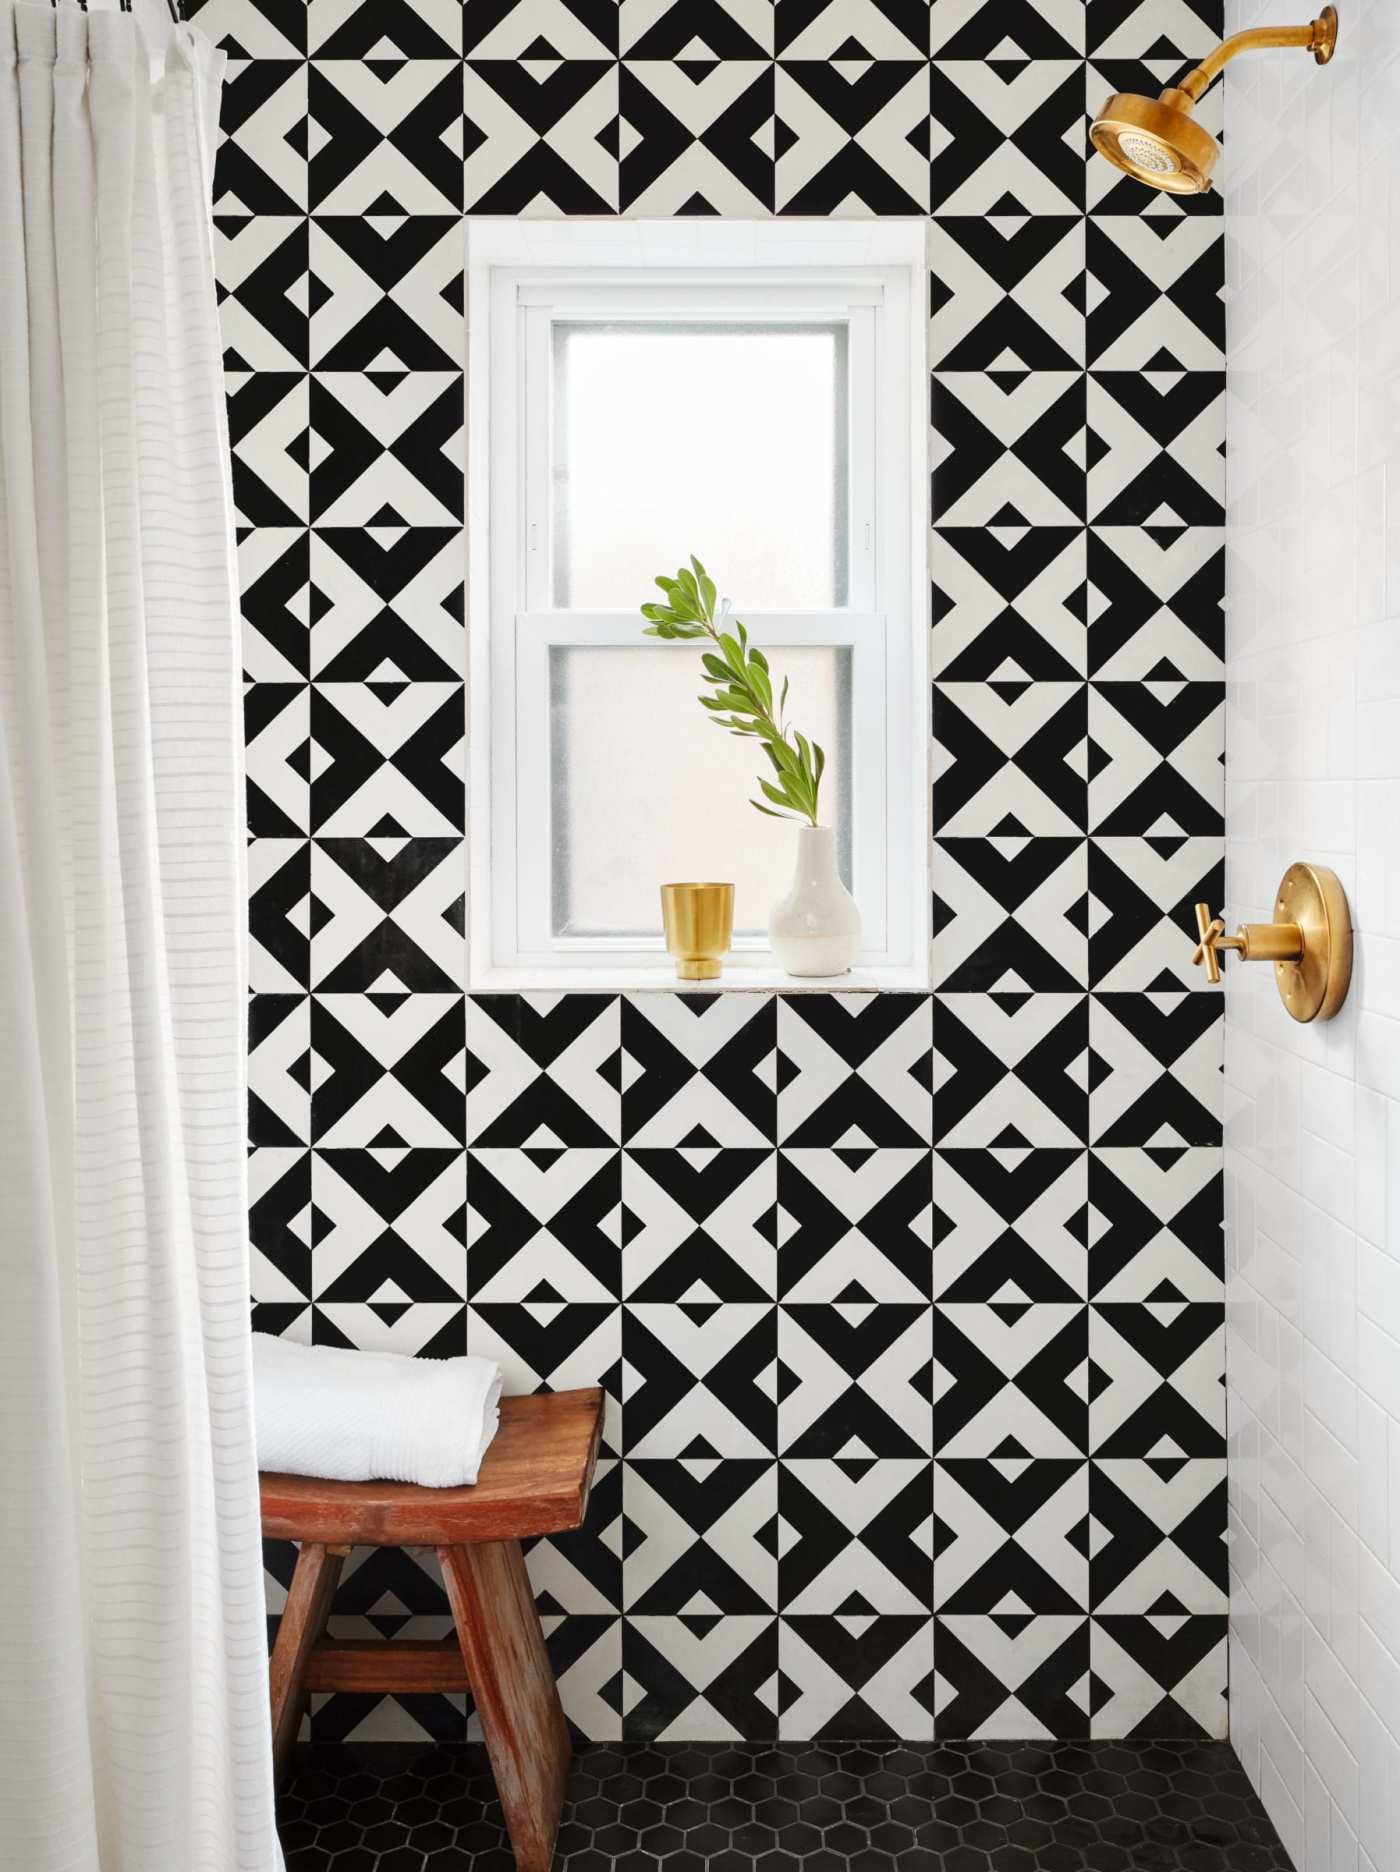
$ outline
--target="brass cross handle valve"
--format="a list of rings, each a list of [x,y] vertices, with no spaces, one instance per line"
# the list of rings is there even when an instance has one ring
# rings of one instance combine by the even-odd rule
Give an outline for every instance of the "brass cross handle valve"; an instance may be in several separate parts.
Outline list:
[[[1349,987],[1352,962],[1352,928],[1346,896],[1335,873],[1325,867],[1294,863],[1278,885],[1274,923],[1242,925],[1233,937],[1225,935],[1225,923],[1204,902],[1194,905],[1199,938],[1191,960],[1203,966],[1212,985],[1221,982],[1219,950],[1235,950],[1244,961],[1272,961],[1281,998],[1289,1014],[1299,1022],[1331,1018],[1342,1006]]]

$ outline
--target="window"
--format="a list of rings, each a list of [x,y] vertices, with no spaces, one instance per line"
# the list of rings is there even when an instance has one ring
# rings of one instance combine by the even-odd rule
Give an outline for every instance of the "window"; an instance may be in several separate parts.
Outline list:
[[[639,605],[655,595],[651,579],[699,555],[792,692],[790,715],[828,751],[821,801],[865,925],[859,980],[921,980],[926,933],[925,442],[919,321],[924,235],[917,224],[472,223],[468,225],[473,983],[668,982],[657,885],[681,876],[734,879],[736,941],[727,981],[765,980],[767,910],[786,885],[794,849],[791,829],[752,811],[758,748],[717,732],[696,701],[703,682],[696,645],[643,638]]]

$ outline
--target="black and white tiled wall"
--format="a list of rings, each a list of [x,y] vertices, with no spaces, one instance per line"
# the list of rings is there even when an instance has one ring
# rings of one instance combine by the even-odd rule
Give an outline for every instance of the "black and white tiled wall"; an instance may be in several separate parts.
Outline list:
[[[243,586],[250,824],[253,1305],[258,1327],[337,1344],[498,1355],[518,1387],[604,1382],[613,1402],[593,1514],[585,1534],[536,1546],[530,1560],[571,1718],[583,1735],[684,1738],[1220,1735],[1226,1721],[1218,999],[1191,990],[1190,905],[1221,896],[1223,273],[1218,205],[1151,195],[1086,156],[1086,116],[1111,89],[1156,90],[1220,34],[1220,0],[215,0],[191,4],[231,54],[215,189]],[[463,215],[761,214],[929,217],[935,858],[932,996],[468,997],[464,970]],[[445,1631],[441,1585],[413,1556],[356,1554],[336,1608],[345,1632]],[[467,1718],[449,1699],[334,1697],[314,1711],[317,1736],[457,1736]]]

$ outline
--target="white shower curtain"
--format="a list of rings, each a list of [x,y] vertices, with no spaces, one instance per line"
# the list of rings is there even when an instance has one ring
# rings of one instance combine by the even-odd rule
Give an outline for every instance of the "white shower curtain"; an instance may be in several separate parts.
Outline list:
[[[251,1420],[245,1227],[242,842],[236,586],[209,212],[211,151],[223,57],[187,27],[153,48],[132,15],[0,2],[0,1413],[0,1866],[38,1872],[261,1872],[281,1865],[273,1824],[259,1527]]]

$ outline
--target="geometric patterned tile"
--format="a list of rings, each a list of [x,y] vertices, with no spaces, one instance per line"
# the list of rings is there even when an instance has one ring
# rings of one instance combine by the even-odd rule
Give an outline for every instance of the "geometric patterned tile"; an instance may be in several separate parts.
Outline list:
[[[461,685],[457,682],[321,682],[312,689],[310,700],[311,813],[314,831],[339,840],[384,831],[440,839],[462,831],[464,823],[463,751],[465,724]]]
[[[304,994],[260,993],[250,997],[248,1022],[249,1142],[252,1147],[303,1145],[311,1141],[311,1106],[310,1003]]]
[[[340,839],[320,838],[312,844],[310,862],[310,984],[320,993],[358,992],[383,998],[415,992],[439,993],[460,989],[465,982],[464,891],[460,840],[419,838]]]
[[[1100,1146],[1134,1145],[1173,1148],[1189,1145],[1220,1147],[1221,1139],[1222,1002],[1220,997],[1174,988],[1161,993],[1095,993],[1088,1009],[1089,1043],[1095,1062],[1095,1081],[1089,1095],[1091,1138]]]
[[[475,1302],[530,1302],[541,1305],[615,1300],[621,1288],[621,1165],[615,1148],[579,1148],[557,1152],[486,1148],[469,1152],[466,1185],[467,1216],[466,1259],[471,1296]]]
[[[831,56],[801,57],[792,45],[778,57],[774,111],[787,133],[786,146],[776,161],[776,207],[788,215],[829,215],[856,207],[870,214],[926,214],[930,206],[930,169],[928,161],[930,96],[928,60],[919,57],[857,56],[850,67],[861,74],[851,78]],[[859,26],[849,35],[866,54]]]
[[[463,1143],[464,1041],[462,995],[424,992],[410,995],[327,994],[313,998],[310,1009],[310,1063],[312,1123],[315,1141],[323,1147],[412,1146],[449,1147]]]
[[[1089,1429],[1089,1320],[1083,1303],[1043,1302],[1033,1305],[941,1304],[937,1315],[934,1423],[935,1448],[940,1458],[999,1458],[1015,1463],[1030,1457],[1069,1459],[1087,1453]]]
[[[932,1060],[932,1003],[926,995],[787,995],[778,1002],[777,1040],[779,1057],[778,1137],[788,1147],[821,1146],[864,1151],[873,1146],[916,1146],[930,1143],[929,1119]]]
[[[1067,370],[1084,364],[1084,320],[1078,299],[1085,252],[1084,222],[1076,215],[997,216],[993,215],[938,216],[930,230],[930,263],[941,289],[928,327],[930,368],[939,372],[974,370]]]
[[[1086,260],[1092,299],[1087,321],[1088,363],[1094,371],[1148,372],[1158,370],[1218,372],[1224,343],[1224,304],[1219,288],[1219,229],[1208,216],[1174,218],[1164,240],[1148,215],[1096,216],[1086,224]]]
[[[538,38],[555,56],[534,60],[515,54],[488,56],[484,41],[469,49],[463,77],[467,147],[462,179],[466,211],[480,215],[517,215],[525,212],[588,215],[616,212],[619,205],[619,165],[615,132],[620,105],[618,67],[588,31],[589,47],[581,54],[567,50],[562,33],[548,25]],[[590,55],[596,45],[602,56]]]
[[[783,1305],[777,1322],[778,1402],[776,1407],[778,1446],[785,1457],[869,1459],[928,1456],[931,1452],[930,1402],[933,1377],[930,1309],[924,1306],[864,1301]]]
[[[932,395],[933,429],[932,501],[935,523],[941,528],[1008,527],[1014,540],[1027,528],[1076,529],[1087,519],[1083,462],[1086,446],[1086,390],[1081,370],[1015,371],[1003,382],[999,373],[963,370],[935,372]]]
[[[701,203],[715,213],[749,216],[771,213],[774,206],[774,160],[763,144],[775,115],[774,69],[770,60],[734,56],[715,61],[625,58],[618,73],[618,109],[630,133],[619,171],[619,205],[625,214],[655,216],[698,211]]]
[[[1218,1154],[1212,1150],[1151,1150],[1097,1147],[1089,1156],[1089,1292],[1099,1301],[1149,1301],[1163,1297],[1165,1286],[1193,1302],[1221,1304],[1224,1267],[1222,1173]]]
[[[935,1608],[942,1614],[1064,1614],[1088,1609],[1090,1582],[1088,1545],[1090,1496],[1088,1465],[1077,1459],[996,1458],[946,1461],[938,1465],[935,1482],[938,1543],[934,1569]]]
[[[945,1614],[937,1617],[934,1649],[937,1677],[937,1731],[940,1737],[1027,1740],[1089,1735],[1091,1708],[1089,1620],[1079,1613],[1037,1615]]]
[[[933,1698],[934,1643],[933,1622],[928,1616],[853,1614],[784,1616],[778,1638],[778,1662],[783,1690],[778,1732],[783,1740],[901,1739],[910,1742],[932,1738],[934,1721]]]
[[[935,849],[937,920],[933,954],[934,982],[938,992],[1069,992],[1089,984],[1086,915],[1090,860],[1085,839],[1043,837],[1034,839],[960,838],[938,840]]]
[[[453,370],[459,366],[461,283],[464,259],[460,223],[456,216],[415,215],[410,218],[321,214],[309,223],[309,265],[317,283],[317,303],[310,316],[310,361],[317,369],[330,371],[399,368],[414,370]]]
[[[1094,1617],[1089,1641],[1093,1675],[1100,1690],[1093,1721],[1094,1732],[1110,1736],[1149,1737],[1154,1736],[1224,1738],[1228,1732],[1227,1681],[1227,1620],[1225,1614],[1187,1617],[1174,1611],[1155,1615]]]
[[[1162,1476],[1171,1476],[1187,1457],[1218,1457],[1224,1428],[1224,1331],[1220,1304],[1186,1302],[1171,1288],[1149,1303],[1096,1303],[1089,1309],[1088,1354],[1093,1370],[1093,1397],[1089,1406],[1090,1448],[1097,1457],[1144,1457],[1158,1464]]]
[[[250,1153],[248,1164],[249,1199],[250,1293],[255,1306],[272,1305],[299,1309],[310,1299],[315,1228],[312,1210],[312,1169],[310,1152],[300,1148],[263,1147]]]
[[[314,1152],[311,1171],[314,1241],[312,1294],[321,1306],[345,1301],[370,1304],[387,1324],[419,1302],[462,1302],[467,1296],[467,1259],[464,1242],[465,1162],[460,1149],[408,1150],[331,1149]]]
[[[768,1460],[712,1457],[629,1461],[623,1465],[625,1601],[629,1616],[682,1615],[697,1618],[718,1614],[758,1614],[777,1610],[779,1567],[776,1534],[780,1484],[777,1465]]]
[[[1088,1492],[1094,1550],[1090,1568],[1092,1604],[1096,1614],[1221,1614],[1227,1610],[1227,1554],[1221,1497],[1226,1486],[1224,1457],[1209,1457],[1158,1468],[1148,1459],[1098,1459],[1089,1468]]]
[[[1063,1149],[1088,1141],[1091,1074],[1089,1000],[1082,994],[1024,993],[939,996],[933,1029],[937,1056],[933,1106],[936,1140],[942,1148],[1042,1146]]]
[[[623,1600],[623,1562],[626,1534],[623,1516],[624,1473],[622,1463],[603,1455],[596,1466],[588,1513],[584,1527],[559,1535],[534,1539],[525,1544],[528,1570],[539,1608],[546,1616],[596,1616],[618,1611]]]
[[[777,1408],[773,1393],[773,1368],[778,1346],[778,1316],[772,1304],[756,1302],[632,1303],[622,1318],[626,1452],[635,1458],[698,1456],[758,1458],[775,1450]]]
[[[460,131],[463,98],[462,65],[457,58],[416,57],[382,63],[361,57],[320,57],[310,65],[308,101],[313,139],[308,178],[308,206],[319,215],[353,215],[373,212],[387,199],[401,215],[460,213],[463,205]]]
[[[1033,216],[1083,213],[1086,168],[1079,133],[1083,115],[1083,61],[1066,41],[1061,51],[1002,61],[996,43],[974,58],[954,56],[944,42],[931,70],[931,112],[935,128],[932,153],[930,210],[936,215],[982,215],[1005,211]]]
[[[292,994],[306,990],[310,984],[310,929],[316,913],[308,900],[311,887],[311,849],[306,839],[263,838],[250,841],[247,859],[248,914],[250,939],[249,984],[254,993]]]
[[[994,681],[1006,686],[1033,681],[1070,681],[1087,673],[1087,550],[1085,529],[1076,525],[953,525],[939,522],[932,538],[930,552],[933,587],[933,675],[941,682]],[[1040,222],[1019,224],[1033,231]]]
[[[1220,680],[1224,654],[1224,557],[1223,528],[1170,525],[1093,526],[1089,531],[1087,553],[1087,606],[1089,670],[1097,679],[1123,682]]]
[[[308,646],[312,601],[308,590],[311,553],[309,532],[302,526],[261,526],[241,533],[238,542],[243,674],[251,683],[296,684],[305,681],[310,669]]]
[[[1190,960],[1195,930],[1193,907],[1199,900],[1215,904],[1223,897],[1224,867],[1218,839],[1157,840],[1135,837],[1095,837],[1088,844],[1089,941],[1090,984],[1103,991],[1126,991],[1195,986],[1195,972]]]
[[[778,1620],[770,1614],[745,1613],[718,1618],[653,1615],[628,1616],[622,1630],[623,1732],[629,1738],[672,1742],[693,1739],[732,1741],[763,1739],[777,1735],[776,1686],[779,1647]]]
[[[606,1392],[603,1448],[612,1455],[620,1452],[622,1429],[622,1319],[619,1307],[600,1302],[525,1301],[472,1303],[467,1310],[467,1347],[470,1353],[500,1364],[504,1392],[524,1395],[600,1384]]]
[[[1131,834],[1146,837],[1219,837],[1223,835],[1223,682],[1185,682],[1171,676],[1162,682],[1096,680],[1089,688],[1087,730],[1094,761],[1088,788],[1089,829],[1099,836]]]
[[[463,567],[460,532],[456,527],[405,526],[387,523],[352,527],[319,527],[311,533],[306,574],[310,581],[311,674],[327,685],[366,683],[392,701],[404,685],[460,683],[465,661]]]
[[[467,999],[467,1140],[476,1146],[529,1148],[541,1151],[567,1146],[616,1144],[621,1138],[619,1004],[614,997],[572,994],[558,997],[485,995]]]
[[[575,1736],[605,1741],[621,1739],[623,1724],[621,1701],[623,1621],[612,1615],[572,1613],[568,1616],[548,1615],[542,1620],[550,1663],[558,1688],[566,1719]]]
[[[921,1459],[893,1458],[877,1463],[831,1459],[784,1460],[778,1478],[777,1505],[781,1543],[778,1573],[784,1615],[839,1614],[851,1617],[872,1613],[910,1615],[926,1612],[931,1602],[933,1491],[932,1465]]]
[[[1070,1302],[1089,1293],[1086,1203],[1090,1186],[1087,1152],[1043,1149],[1031,1150],[941,1149],[936,1155],[937,1203],[946,1235],[940,1240],[935,1260],[935,1295],[941,1306],[974,1302],[996,1307],[1003,1318],[1014,1318],[1016,1308],[1047,1302]]]
[[[942,838],[1033,837],[1070,838],[1087,830],[1088,712],[1083,682],[1047,681],[1001,685],[943,681],[935,689],[934,831]]]
[[[308,834],[311,823],[309,768],[310,704],[308,686],[302,682],[261,681],[245,686],[244,717],[248,833],[255,838],[289,839]]]
[[[622,1293],[631,1302],[761,1301],[773,1297],[778,1287],[777,1216],[778,1167],[772,1150],[733,1148],[629,1149],[623,1153],[621,1176]]]
[[[926,1149],[887,1147],[872,1151],[801,1148],[781,1150],[777,1165],[777,1289],[788,1303],[881,1301],[916,1302],[930,1298],[938,1226],[932,1201],[931,1154]]]
[[[776,1117],[776,1001],[768,995],[667,993],[626,996],[621,1003],[621,1074],[622,1138],[629,1145],[650,1148],[736,1146],[753,1148],[774,1142]]]

